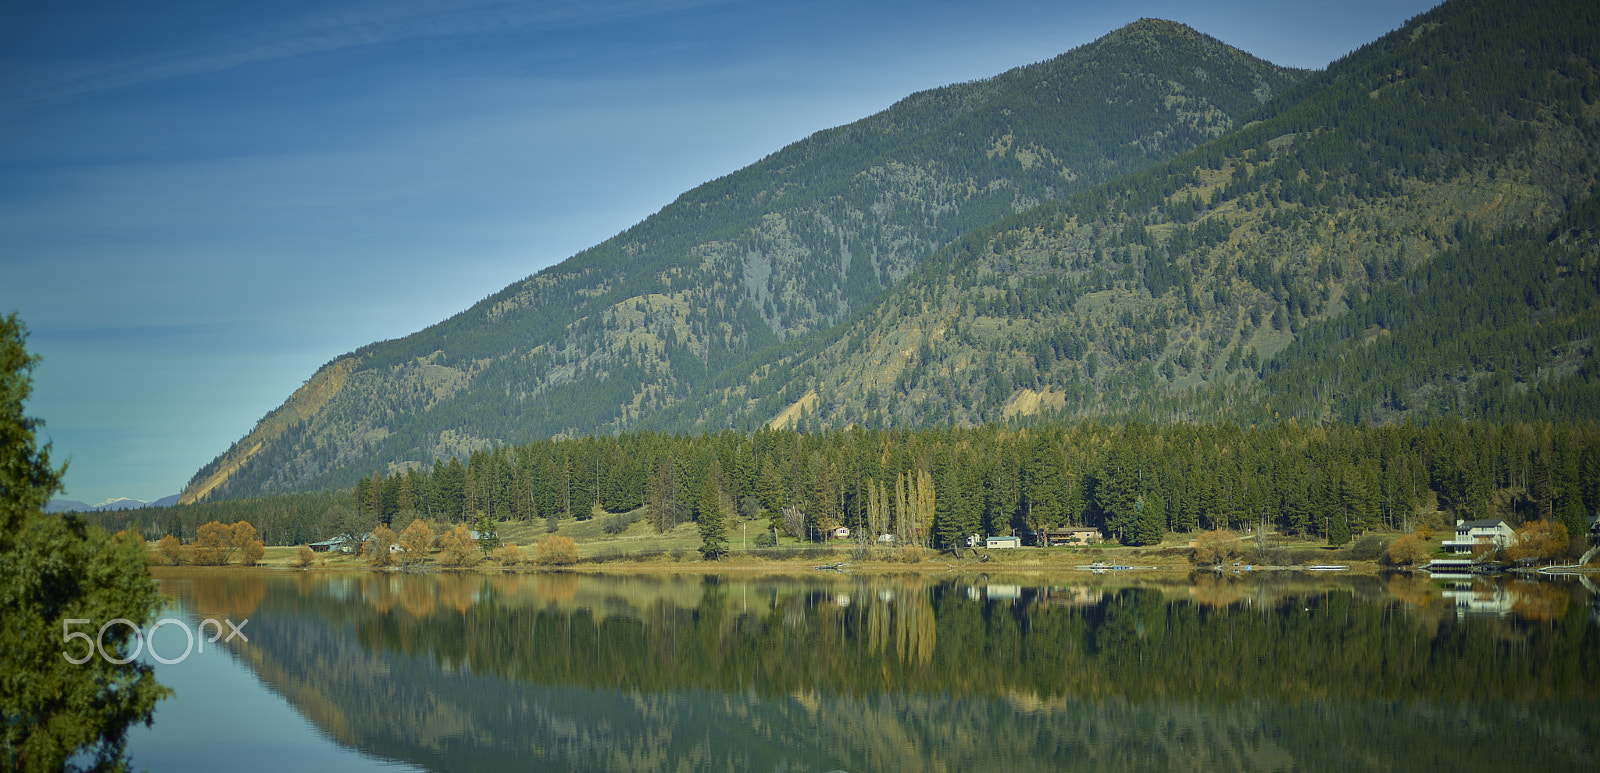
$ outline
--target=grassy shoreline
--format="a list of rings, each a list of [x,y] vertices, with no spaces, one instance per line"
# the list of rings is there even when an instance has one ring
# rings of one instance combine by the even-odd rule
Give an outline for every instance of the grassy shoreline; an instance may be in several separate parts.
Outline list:
[[[557,533],[577,540],[579,561],[561,565],[543,565],[532,562],[532,544],[543,536],[543,527],[502,530],[502,540],[521,544],[529,560],[506,567],[484,559],[471,566],[448,567],[438,564],[436,552],[425,561],[408,567],[377,567],[365,557],[338,553],[318,553],[310,567],[297,567],[299,546],[269,546],[258,566],[154,566],[163,575],[197,571],[377,571],[522,573],[555,571],[586,574],[693,575],[716,574],[819,574],[824,573],[953,575],[970,574],[1047,577],[1062,576],[1092,576],[1097,574],[1183,576],[1213,568],[1191,564],[1188,535],[1174,535],[1158,546],[1132,547],[1110,544],[1091,547],[1071,547],[961,550],[960,555],[926,549],[917,560],[903,561],[898,548],[861,547],[852,543],[807,544],[785,539],[775,548],[742,547],[736,538],[729,556],[708,562],[700,557],[698,536],[691,523],[663,534],[645,533],[639,523],[622,535],[602,535],[593,523],[593,536],[578,528],[563,528]],[[1314,547],[1328,555],[1325,563],[1349,566],[1339,574],[1377,575],[1382,569],[1376,562],[1344,559],[1334,549],[1308,542],[1292,542],[1279,547],[1302,550]],[[1307,572],[1305,566],[1229,566],[1222,573]]]
[[[638,518],[619,533],[606,533],[602,519],[563,519],[554,534],[573,539],[579,550],[577,562],[548,566],[532,562],[534,544],[551,533],[546,522],[501,523],[498,530],[503,543],[517,543],[523,550],[526,561],[504,567],[481,556],[474,566],[441,566],[436,551],[420,564],[402,568],[373,566],[366,557],[336,553],[318,553],[308,571],[401,571],[506,573],[559,572],[626,575],[787,574],[821,574],[819,567],[840,565],[838,572],[883,575],[903,574],[936,575],[982,574],[1040,578],[1121,575],[1185,577],[1195,572],[1234,574],[1288,573],[1374,576],[1394,570],[1372,558],[1353,559],[1349,545],[1336,549],[1315,538],[1287,538],[1273,534],[1258,542],[1253,535],[1239,535],[1240,547],[1266,551],[1265,555],[1294,559],[1294,565],[1234,565],[1231,559],[1221,568],[1191,564],[1193,534],[1170,534],[1158,545],[1139,547],[1108,543],[1087,547],[1066,547],[962,550],[959,556],[927,549],[908,562],[898,548],[859,545],[853,542],[805,543],[783,536],[774,548],[754,548],[754,538],[767,531],[765,521],[734,521],[728,530],[731,553],[721,560],[705,561],[699,556],[700,538],[696,524],[686,523],[660,534]],[[300,546],[271,546],[256,567],[226,566],[157,566],[165,575],[192,569],[201,571],[296,570]],[[1310,572],[1306,565],[1337,564],[1348,569],[1330,573]],[[1098,563],[1127,569],[1090,568]],[[1380,535],[1389,541],[1402,535],[1398,533]]]

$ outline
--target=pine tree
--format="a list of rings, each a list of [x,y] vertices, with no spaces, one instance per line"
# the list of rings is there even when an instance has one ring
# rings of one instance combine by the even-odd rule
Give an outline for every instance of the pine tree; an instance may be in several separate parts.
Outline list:
[[[720,494],[715,475],[707,472],[697,506],[697,513],[702,541],[700,551],[705,560],[717,560],[728,554],[729,548],[726,533],[726,526],[721,507]]]
[[[1343,509],[1335,509],[1330,517],[1327,528],[1327,540],[1329,545],[1337,547],[1346,544],[1351,538],[1351,533],[1348,521]]]
[[[487,555],[500,546],[502,542],[499,536],[496,521],[487,513],[479,512],[475,520],[474,529],[478,534],[478,543],[481,550]]]
[[[133,724],[151,721],[156,703],[171,692],[156,682],[150,664],[132,657],[133,630],[146,628],[161,608],[159,592],[148,571],[145,541],[126,531],[114,536],[74,515],[46,516],[41,509],[60,488],[63,469],[51,465],[48,444],[40,448],[34,435],[41,422],[23,414],[23,404],[31,392],[31,370],[39,360],[25,349],[26,330],[15,314],[0,318],[0,597],[4,601],[4,621],[0,628],[0,759],[11,769],[41,770],[66,769],[70,761],[97,769],[124,769],[126,732]],[[94,626],[116,618],[132,623],[103,629],[96,635]],[[88,650],[97,648],[109,657],[94,657]]]
[[[1165,534],[1166,519],[1164,502],[1159,495],[1153,494],[1148,497],[1140,499],[1136,505],[1137,514],[1129,545],[1155,545],[1160,543]]]

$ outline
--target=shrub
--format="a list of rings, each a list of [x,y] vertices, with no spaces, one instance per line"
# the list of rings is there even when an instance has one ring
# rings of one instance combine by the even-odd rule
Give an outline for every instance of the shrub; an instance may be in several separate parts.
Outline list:
[[[374,566],[385,567],[389,566],[395,562],[396,556],[391,550],[391,546],[397,544],[398,538],[394,531],[386,525],[379,524],[371,533],[370,561]]]
[[[1237,556],[1237,560],[1254,565],[1263,566],[1286,566],[1292,564],[1293,556],[1289,550],[1281,548],[1260,548],[1260,549],[1241,551]]]
[[[617,535],[626,531],[631,525],[633,521],[627,514],[620,513],[609,516],[603,520],[601,528],[603,532],[609,535]]]
[[[1322,552],[1316,549],[1301,549],[1292,551],[1293,562],[1298,565],[1309,565],[1322,563],[1324,559]]]
[[[471,544],[471,532],[465,524],[457,526],[440,537],[440,565],[451,567],[468,567],[476,564],[481,557]]]
[[[579,558],[579,552],[576,544],[571,538],[555,535],[543,537],[536,545],[534,552],[534,562],[541,565],[565,565],[577,562]]]
[[[905,546],[897,551],[895,558],[900,562],[910,564],[919,563],[925,558],[925,552],[923,548],[916,546]]]
[[[293,565],[296,567],[303,568],[310,566],[315,560],[316,556],[314,551],[308,545],[301,545],[298,549]]]
[[[1533,559],[1538,560],[1547,560],[1558,556],[1569,548],[1569,536],[1565,525],[1555,521],[1541,520],[1527,523],[1515,530],[1516,539],[1506,550],[1507,557],[1513,560]]]
[[[502,566],[511,566],[525,562],[524,550],[515,543],[508,543],[494,550],[492,560]]]
[[[770,532],[764,531],[755,538],[755,546],[759,548],[772,548],[777,546],[777,540],[775,535]]]
[[[1231,560],[1242,552],[1243,547],[1239,540],[1232,532],[1222,529],[1203,532],[1195,541],[1195,547],[1190,557],[1192,563],[1203,566],[1220,564]]]
[[[241,553],[241,563],[247,566],[254,566],[259,563],[265,552],[265,547],[255,528],[246,521],[242,520],[235,523],[232,528],[231,537],[232,544]]]
[[[194,563],[204,565],[225,565],[235,549],[232,538],[232,528],[215,520],[198,527],[196,541],[192,547]]]
[[[187,560],[186,552],[179,539],[169,534],[158,540],[156,551],[156,558],[158,562],[167,565],[177,565]]]
[[[428,553],[434,538],[433,529],[420,519],[414,519],[401,533],[398,538],[403,554],[403,563],[412,564],[422,561]]]
[[[1350,558],[1356,560],[1375,560],[1381,557],[1388,545],[1380,535],[1372,533],[1365,533],[1347,549]],[[1419,536],[1418,541],[1422,541]]]
[[[1400,537],[1389,545],[1383,558],[1391,565],[1398,566],[1408,566],[1429,563],[1431,553],[1424,538],[1419,534],[1414,533]]]

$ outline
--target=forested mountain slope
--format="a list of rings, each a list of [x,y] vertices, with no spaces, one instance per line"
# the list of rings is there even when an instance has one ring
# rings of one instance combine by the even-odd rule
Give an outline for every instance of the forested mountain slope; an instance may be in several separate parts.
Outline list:
[[[1018,68],[991,79],[919,93],[870,118],[809,137],[739,172],[700,186],[625,233],[492,295],[465,312],[406,338],[374,344],[328,364],[242,440],[195,475],[182,500],[348,484],[364,475],[510,442],[625,429],[707,390],[716,374],[741,368],[770,346],[815,337],[862,310],[942,247],[990,223],[1169,159],[1229,132],[1265,101],[1303,78],[1179,25],[1147,19],[1045,63]]]
[[[1600,372],[1593,349],[1600,324],[1600,206],[1593,200],[1600,159],[1600,8],[1591,4],[1457,0],[1354,53],[1269,104],[1249,125],[1170,162],[1012,217],[960,239],[853,321],[767,362],[724,375],[715,392],[656,417],[661,428],[745,426],[751,419],[811,427],[973,424],[1023,415],[1117,415],[1160,421],[1225,418],[1245,422],[1295,416],[1307,421],[1386,421],[1412,417],[1593,421],[1600,413]]]

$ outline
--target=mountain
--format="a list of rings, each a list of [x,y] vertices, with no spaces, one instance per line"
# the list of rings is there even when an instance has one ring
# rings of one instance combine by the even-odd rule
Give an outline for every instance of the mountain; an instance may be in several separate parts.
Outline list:
[[[240,441],[194,476],[180,501],[344,485],[374,470],[391,470],[509,442],[628,429],[710,391],[719,375],[825,333],[865,309],[955,240],[998,220],[1094,187],[1177,156],[1234,130],[1266,101],[1304,79],[1306,73],[1276,67],[1178,24],[1146,19],[1047,62],[1015,69],[990,79],[915,94],[879,114],[806,138],[741,171],[694,189],[634,228],[485,299],[466,311],[409,337],[374,344],[330,362]],[[745,427],[766,421],[747,411]]]
[[[692,191],[638,226],[412,337],[375,344],[333,362],[190,483],[184,500],[333,486],[501,443],[642,427],[670,431],[799,427],[967,425],[1040,416],[1323,423],[1455,419],[1594,421],[1600,414],[1600,240],[1595,171],[1600,168],[1600,7],[1556,1],[1453,0],[1314,74],[1285,72],[1171,22],[1142,21],[1056,59],[983,81],[914,95],[881,114],[801,141],[747,169]]]
[[[1594,355],[1600,322],[1600,206],[1594,199],[1600,140],[1595,40],[1600,40],[1596,8],[1557,2],[1488,2],[1450,2],[1354,53],[1267,105],[1248,125],[1179,158],[970,232],[848,323],[719,379],[714,389],[652,418],[664,428],[743,426],[751,419],[807,428],[982,423],[1039,414],[1063,417],[1126,416],[1155,421],[1203,419],[1384,422],[1444,418],[1593,422],[1600,413],[1600,366]]]
[[[150,502],[124,497],[111,498],[99,504],[93,505],[75,500],[53,499],[47,504],[46,512],[56,513],[63,512],[96,512],[135,509],[147,507],[165,507],[176,503],[178,499],[177,494]]]

